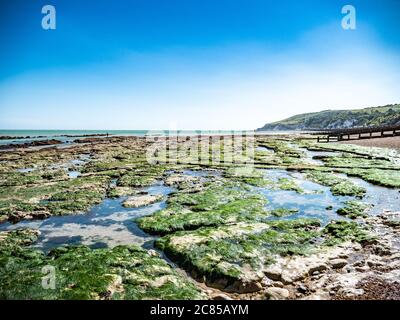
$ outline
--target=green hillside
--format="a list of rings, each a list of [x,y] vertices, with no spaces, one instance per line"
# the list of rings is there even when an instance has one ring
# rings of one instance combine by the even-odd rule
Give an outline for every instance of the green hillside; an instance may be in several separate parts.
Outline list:
[[[259,131],[284,130],[296,130],[319,129],[333,129],[359,127],[387,125],[400,125],[400,104],[393,104],[384,106],[350,110],[327,110],[319,112],[302,114],[296,115],[286,119],[272,123],[267,124],[256,130]]]

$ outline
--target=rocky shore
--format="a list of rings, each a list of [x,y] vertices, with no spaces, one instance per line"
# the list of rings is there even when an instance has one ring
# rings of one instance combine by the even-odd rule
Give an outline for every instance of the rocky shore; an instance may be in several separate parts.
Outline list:
[[[0,299],[32,298],[39,299],[387,299],[399,299],[400,271],[400,155],[393,150],[338,144],[319,144],[305,136],[268,136],[262,135],[235,142],[232,137],[182,137],[175,139],[158,138],[151,140],[139,137],[89,137],[66,148],[35,149],[28,147],[1,152],[0,159]],[[131,243],[116,245],[105,237],[100,246],[90,247],[78,241],[72,246],[61,243],[46,252],[35,245],[47,235],[39,228],[21,228],[19,222],[42,221],[55,217],[82,216],[103,203],[109,203],[106,214],[93,220],[101,230],[108,227],[113,219],[127,219],[125,223],[148,241],[141,248]],[[41,289],[41,268],[47,264],[56,268],[57,291]],[[99,236],[88,225],[82,225],[81,233],[96,240]],[[113,228],[110,234],[117,235],[126,231]],[[154,192],[160,188],[169,192]]]
[[[0,150],[17,149],[21,149],[25,148],[42,146],[57,145],[62,144],[63,142],[59,140],[53,139],[49,139],[45,140],[37,140],[35,141],[18,144],[11,143],[13,144],[0,145]]]

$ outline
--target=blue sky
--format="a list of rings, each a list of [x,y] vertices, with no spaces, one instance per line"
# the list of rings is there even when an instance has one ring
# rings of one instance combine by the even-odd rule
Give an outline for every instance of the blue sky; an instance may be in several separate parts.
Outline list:
[[[329,109],[358,108],[400,102],[400,1],[332,0],[321,1],[201,0],[100,0],[94,1],[60,0],[9,0],[0,2],[0,129],[254,129],[268,122],[278,120],[294,114]],[[341,7],[348,3],[357,9],[357,30],[343,30],[341,26]],[[41,9],[47,3],[56,7],[57,30],[42,30],[41,25]]]

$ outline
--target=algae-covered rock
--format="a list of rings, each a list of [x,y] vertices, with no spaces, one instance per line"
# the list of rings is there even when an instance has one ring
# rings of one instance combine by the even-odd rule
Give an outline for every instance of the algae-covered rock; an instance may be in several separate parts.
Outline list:
[[[225,170],[223,176],[234,181],[239,181],[251,185],[261,187],[269,185],[271,181],[265,180],[263,171],[255,169],[251,166],[243,166],[239,167],[232,167]]]
[[[295,191],[299,193],[304,193],[304,190],[300,187],[296,181],[296,180],[288,178],[279,178],[277,185],[278,189],[283,190],[291,191]]]
[[[375,239],[366,229],[359,224],[353,221],[337,220],[339,221],[333,221],[326,225],[322,232],[326,235],[325,244],[328,245],[335,245],[347,241],[353,241],[358,242],[362,244],[373,243]]]
[[[190,230],[205,226],[214,226],[241,221],[261,219],[269,214],[265,208],[267,200],[260,194],[226,186],[219,187],[211,187],[196,193],[186,192],[177,193],[171,196],[167,201],[167,208],[159,211],[150,216],[144,217],[137,220],[138,225],[147,232],[158,234],[164,234],[182,230]]]
[[[138,195],[127,198],[123,203],[123,206],[129,208],[136,208],[152,204],[161,200],[162,200],[163,196],[161,195],[156,195],[144,194],[142,195]]]
[[[241,223],[213,228],[202,228],[195,231],[177,232],[157,240],[156,245],[179,264],[184,267],[197,277],[205,277],[205,281],[210,285],[229,291],[242,292],[260,289],[254,283],[259,282],[263,275],[263,268],[272,262],[276,254],[281,256],[297,254],[301,255],[313,250],[313,244],[319,236],[318,228],[320,223],[316,220],[306,219],[296,219],[298,220],[273,221],[262,223]]]
[[[354,219],[360,217],[365,217],[366,215],[366,211],[369,207],[370,206],[366,204],[359,201],[351,200],[345,202],[345,206],[337,210],[337,214],[345,216],[352,219]]]
[[[10,231],[0,231],[0,252],[3,253],[12,251],[16,248],[29,245],[35,242],[40,234],[39,230],[29,229],[24,229],[17,229]]]
[[[84,212],[94,205],[100,203],[105,196],[109,181],[109,177],[94,177],[96,176],[87,177],[80,176],[74,179],[60,180],[51,181],[45,184],[33,185],[27,185],[15,187],[7,187],[7,189],[0,190],[0,215],[6,215],[8,220],[15,222],[25,219],[42,219],[52,215],[57,215],[72,214],[80,212]]]
[[[296,208],[277,208],[272,210],[271,211],[271,215],[275,216],[276,217],[280,217],[289,216],[294,214],[298,212],[299,210]]]
[[[91,249],[85,246],[69,247],[62,247],[54,249],[46,255],[40,251],[24,247],[24,246],[34,242],[37,236],[37,231],[31,230],[18,230],[0,233],[0,299],[7,299],[201,299],[206,297],[191,281],[178,274],[174,269],[158,256],[150,255],[147,251],[136,246],[118,246],[113,248]],[[49,287],[50,282],[55,285]]]
[[[355,176],[359,177],[373,184],[394,188],[400,188],[400,168],[396,170],[392,170],[370,169],[366,169],[352,168],[345,171],[348,175]]]
[[[394,169],[399,167],[394,164],[389,160],[379,159],[374,159],[368,156],[361,156],[349,155],[344,154],[340,157],[328,157],[322,158],[326,166],[340,168],[363,168],[370,169],[368,168],[385,169]]]
[[[107,196],[111,198],[117,198],[125,196],[130,196],[135,194],[138,192],[137,189],[135,189],[131,187],[120,187],[116,186],[112,188],[110,188],[107,192]]]
[[[314,170],[306,171],[306,176],[310,179],[317,183],[330,187],[331,191],[333,195],[342,196],[353,196],[362,197],[366,194],[366,189],[362,187],[355,184],[348,179],[336,176],[336,175],[329,172],[326,172]]]

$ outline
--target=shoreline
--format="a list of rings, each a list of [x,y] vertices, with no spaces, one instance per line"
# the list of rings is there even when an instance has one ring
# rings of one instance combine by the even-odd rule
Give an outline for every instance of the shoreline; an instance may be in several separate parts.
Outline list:
[[[58,137],[76,138],[77,139],[63,141],[52,138],[58,136],[47,136],[29,137],[29,142],[15,141],[13,143],[3,144],[0,143],[0,152],[14,151],[18,149],[28,150],[32,150],[40,148],[50,148],[54,147],[59,148],[71,147],[78,144],[89,143],[103,142],[113,138],[117,139],[122,138],[131,137],[146,138],[146,136],[137,135],[120,135],[92,134],[88,134],[86,135],[59,135]],[[400,136],[394,137],[375,138],[335,142],[333,143],[343,144],[366,147],[371,147],[391,149],[396,151],[400,151]],[[272,134],[270,133],[259,134],[259,133],[254,134],[254,137],[299,138],[315,140],[315,137],[306,133],[299,132],[294,134],[280,133],[277,132]],[[165,138],[196,137],[202,138],[207,137],[227,137],[232,136],[227,134],[223,135],[219,134],[208,135],[206,134],[200,135],[196,134],[190,135],[183,135],[167,135],[147,136],[149,138],[159,137],[160,138]],[[19,137],[18,139],[24,140],[28,138],[25,137]],[[329,148],[329,143],[325,144],[321,144]],[[237,135],[242,135],[242,133]]]
[[[374,282],[393,287],[400,269],[399,229],[400,221],[400,184],[398,154],[369,148],[332,143],[318,144],[304,136],[277,136],[257,135],[237,146],[230,135],[211,138],[207,136],[193,139],[161,139],[149,140],[144,137],[89,137],[66,148],[19,149],[0,153],[0,177],[3,188],[0,194],[0,247],[6,243],[7,250],[0,250],[5,260],[14,259],[14,253],[23,250],[27,256],[38,255],[43,264],[57,251],[63,265],[82,258],[89,259],[117,279],[120,292],[138,289],[123,275],[139,272],[135,267],[125,267],[123,272],[111,268],[96,259],[104,254],[120,259],[122,254],[130,260],[140,255],[149,265],[145,268],[163,264],[162,282],[146,272],[146,282],[154,286],[131,298],[145,297],[149,292],[158,293],[151,298],[166,298],[162,290],[164,282],[173,287],[174,298],[184,292],[191,298],[224,299],[317,299],[400,298],[387,292],[372,295],[370,288]],[[156,149],[169,140],[174,147],[198,150],[200,154],[182,153],[176,162],[170,149]],[[246,153],[237,158],[232,157],[246,148],[247,143],[256,145],[254,166],[246,167]],[[26,272],[23,265],[18,262],[9,277]],[[90,286],[84,293],[94,297],[105,294]],[[150,163],[146,153],[153,148],[157,161]],[[84,265],[65,268],[85,273]],[[202,155],[207,155],[208,163],[201,162]],[[217,162],[211,162],[214,156],[223,157]],[[110,287],[115,287],[115,280],[108,280]],[[61,276],[68,278],[74,275],[67,272]],[[19,284],[19,279],[13,278],[12,283]],[[26,235],[33,241],[23,240]],[[22,227],[27,231],[15,231]]]

